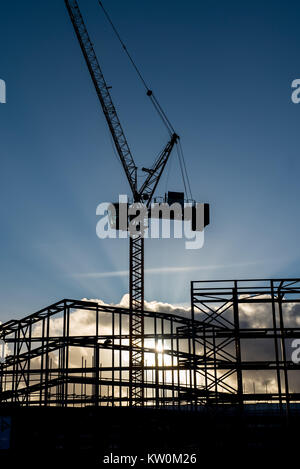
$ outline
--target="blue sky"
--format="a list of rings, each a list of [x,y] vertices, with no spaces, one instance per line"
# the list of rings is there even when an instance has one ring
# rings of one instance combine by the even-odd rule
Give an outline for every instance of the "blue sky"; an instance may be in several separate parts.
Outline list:
[[[179,304],[189,302],[189,280],[230,278],[298,276],[299,210],[299,133],[300,105],[291,103],[291,81],[300,77],[299,49],[300,43],[300,7],[297,1],[209,1],[136,1],[106,0],[106,6],[133,56],[167,113],[182,141],[193,193],[197,201],[211,203],[211,224],[205,232],[205,246],[197,251],[186,251],[183,240],[147,240],[145,257],[146,269],[146,299]],[[128,185],[113,151],[109,133],[63,1],[64,0],[16,2],[1,2],[0,29],[0,77],[7,83],[7,104],[0,104],[1,195],[0,320],[20,317],[62,298],[100,298],[107,302],[117,302],[128,290],[128,240],[99,240],[96,236],[96,207],[100,202],[117,200],[118,194],[129,193]],[[142,87],[95,0],[84,0],[80,5],[127,137],[138,166],[150,165],[155,155],[167,143],[168,135],[150,105]],[[163,179],[156,194],[182,189],[178,164],[174,152],[168,183]]]

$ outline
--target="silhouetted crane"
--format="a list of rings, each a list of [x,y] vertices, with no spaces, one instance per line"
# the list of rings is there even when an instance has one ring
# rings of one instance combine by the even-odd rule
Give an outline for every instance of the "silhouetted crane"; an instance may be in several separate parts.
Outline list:
[[[174,146],[178,142],[179,138],[152,92],[148,87],[142,77],[110,19],[101,2],[99,2],[132,63],[144,84],[148,95],[167,128],[170,136],[169,141],[156,159],[150,169],[142,168],[146,175],[144,182],[139,187],[137,177],[137,168],[120,122],[107,85],[101,69],[95,52],[76,0],[65,0],[68,11],[99,100],[117,151],[131,189],[134,202],[142,202],[149,208],[158,184]],[[131,383],[130,390],[130,405],[143,405],[144,387],[144,356],[143,352],[144,344],[144,322],[142,312],[144,308],[144,239],[142,234],[137,234],[130,236],[129,275],[129,305],[130,311],[129,334],[130,338],[129,377]]]

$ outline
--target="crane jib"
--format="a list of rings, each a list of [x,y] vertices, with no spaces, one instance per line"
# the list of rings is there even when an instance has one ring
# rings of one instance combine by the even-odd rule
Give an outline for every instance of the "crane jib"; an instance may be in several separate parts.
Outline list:
[[[91,41],[76,0],[64,0],[83,54],[96,90],[98,97],[115,145],[133,194],[135,198],[137,188],[137,169],[114,105],[110,95],[109,90],[104,77]]]

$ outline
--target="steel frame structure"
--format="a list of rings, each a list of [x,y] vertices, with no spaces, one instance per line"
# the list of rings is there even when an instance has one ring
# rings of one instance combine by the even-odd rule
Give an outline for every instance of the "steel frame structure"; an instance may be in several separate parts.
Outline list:
[[[300,364],[294,363],[291,359],[292,352],[291,341],[300,337],[299,319],[300,311],[296,306],[300,301],[300,279],[260,279],[203,281],[191,282],[191,299],[192,317],[198,320],[194,328],[195,355],[199,356],[199,349],[204,356],[194,369],[195,375],[200,374],[204,381],[206,389],[210,395],[209,399],[215,403],[250,404],[261,402],[269,402],[278,403],[279,408],[289,413],[290,403],[300,403]],[[269,393],[266,385],[266,392],[256,392],[254,374],[259,376],[270,375],[273,385]],[[249,382],[247,375],[252,375],[253,392],[249,392]],[[290,378],[294,377],[299,377],[299,385],[294,378],[293,390],[289,385]],[[252,359],[248,354],[252,347]]]
[[[158,407],[187,405],[191,402],[189,389],[194,386],[190,379],[191,346],[192,338],[189,332],[192,319],[175,315],[141,310],[140,314],[145,325],[145,331],[137,343],[131,341],[130,322],[133,316],[130,309],[107,306],[92,302],[65,299],[20,320],[10,321],[0,326],[0,337],[10,349],[10,354],[0,366],[0,403],[27,406],[85,406],[89,405],[136,406],[129,389],[135,384],[132,380],[130,355],[141,351],[145,359],[142,378],[139,387],[143,387],[143,395],[134,395],[136,400],[143,401],[143,405]],[[83,318],[83,324],[88,320],[86,335],[76,335],[76,326],[79,316]],[[143,344],[142,350],[139,343]]]
[[[294,378],[299,376],[300,365],[291,360],[291,340],[300,338],[299,315],[297,305],[300,301],[300,279],[261,280],[205,281],[191,283],[191,317],[174,314],[139,310],[144,332],[135,336],[139,341],[133,341],[131,334],[133,317],[131,308],[108,306],[93,302],[65,299],[20,320],[13,320],[0,325],[0,339],[5,341],[10,353],[0,365],[0,405],[39,406],[132,406],[141,405],[159,408],[164,407],[233,406],[239,409],[245,404],[274,403],[283,412],[289,413],[290,406],[300,402],[300,386]],[[134,372],[142,372],[139,381],[140,394],[129,392],[134,385]],[[266,375],[272,376],[270,390],[259,389],[259,384]],[[132,357],[136,354],[145,358],[142,366],[132,369]],[[257,389],[250,392],[248,374]],[[256,351],[254,359],[249,356],[251,349]]]

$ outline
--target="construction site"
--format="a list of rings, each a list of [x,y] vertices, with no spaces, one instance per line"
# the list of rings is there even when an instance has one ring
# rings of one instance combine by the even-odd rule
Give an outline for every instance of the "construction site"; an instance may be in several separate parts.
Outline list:
[[[300,279],[282,279],[278,280],[259,280],[196,282],[191,283],[191,317],[147,311],[139,312],[144,332],[137,338],[143,343],[141,347],[132,345],[130,334],[130,309],[99,305],[98,303],[65,299],[18,321],[10,321],[1,325],[1,338],[12,352],[1,365],[1,413],[16,422],[21,418],[31,419],[35,428],[39,419],[47,422],[47,426],[38,424],[44,431],[41,443],[47,447],[50,438],[45,438],[46,427],[51,434],[50,446],[68,448],[76,440],[82,449],[93,448],[98,434],[97,417],[114,422],[105,426],[106,438],[100,438],[104,449],[108,449],[113,440],[117,450],[132,448],[132,443],[125,437],[129,413],[133,425],[142,426],[146,417],[149,435],[141,447],[146,450],[151,441],[155,448],[160,448],[162,435],[156,432],[157,424],[168,427],[173,420],[172,428],[178,436],[174,439],[170,429],[164,434],[165,448],[173,444],[177,448],[203,445],[207,427],[221,432],[220,438],[209,442],[209,448],[225,446],[228,442],[223,432],[226,425],[238,433],[243,447],[272,447],[288,435],[287,430],[297,424],[300,410],[299,365],[291,360],[289,342],[300,336],[296,315],[293,322],[287,313],[300,302]],[[257,316],[252,314],[250,324],[243,324],[240,311],[250,305],[261,314],[261,306],[265,308],[263,327],[257,327]],[[268,353],[268,358],[251,359],[250,343]],[[262,374],[272,386],[264,390],[252,388],[252,380],[257,382]],[[75,334],[79,316],[86,317],[86,334],[79,336]],[[21,429],[14,436],[16,446],[31,445]],[[66,435],[54,425],[63,411],[69,417],[64,424]],[[88,422],[88,436],[78,428],[78,418]],[[131,354],[139,354],[140,365],[133,364]],[[116,435],[118,426],[123,429]],[[241,421],[244,429],[240,435]],[[183,435],[180,426],[185,426]]]
[[[300,366],[292,362],[288,342],[300,337],[296,316],[293,324],[289,317],[288,325],[284,323],[285,312],[300,301],[300,279],[295,279],[277,280],[260,280],[193,282],[191,286],[191,317],[182,317],[172,314],[141,311],[143,333],[137,337],[143,343],[141,347],[132,345],[130,334],[130,310],[100,305],[96,303],[65,299],[18,321],[10,321],[1,325],[1,337],[13,353],[7,356],[1,367],[1,405],[74,407],[97,406],[128,407],[137,406],[157,408],[182,408],[197,409],[203,406],[238,406],[273,403],[281,415],[288,415],[300,402],[300,389],[295,387]],[[268,308],[267,326],[257,328],[256,317],[252,316],[253,324],[240,324],[239,308],[250,304],[259,309],[262,304]],[[273,389],[262,392],[246,389],[247,374],[268,373],[269,380],[274,384]],[[253,360],[248,352],[251,340],[268,352],[269,359]],[[76,336],[76,327],[80,313],[88,318],[85,335]],[[131,354],[139,354],[140,365],[133,364]],[[293,383],[290,390],[289,381]]]
[[[193,281],[185,287],[190,289],[190,306],[183,315],[147,310],[144,303],[144,240],[142,231],[129,237],[129,308],[110,306],[87,300],[64,299],[20,319],[7,321],[0,325],[0,339],[6,351],[5,358],[0,364],[0,415],[2,428],[0,448],[13,451],[33,448],[37,445],[46,450],[89,450],[103,455],[111,452],[125,454],[149,451],[196,453],[200,455],[215,449],[251,448],[259,451],[293,443],[300,416],[300,363],[292,360],[293,341],[300,338],[299,314],[300,278],[264,279],[248,279]],[[144,167],[145,179],[138,187],[137,170],[87,30],[76,0],[65,0],[67,10],[132,193],[133,202],[150,208],[158,183],[173,149],[179,145],[179,138],[162,108],[145,82],[116,30],[117,36],[143,82],[148,96],[169,132],[169,140],[150,169]],[[186,194],[168,192],[165,201],[183,204],[192,200]],[[209,206],[205,201],[201,231],[209,224]],[[99,2],[111,25],[115,28],[103,5]]]

